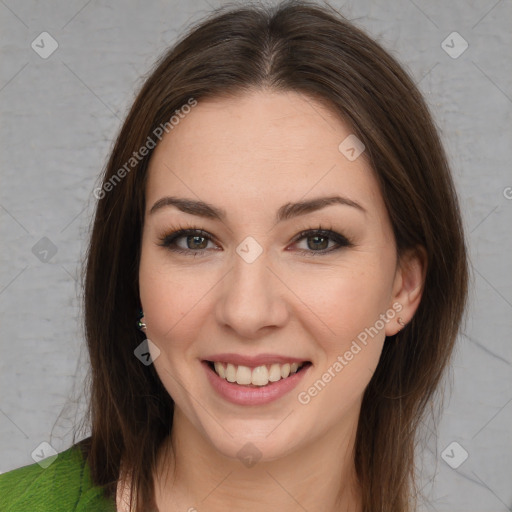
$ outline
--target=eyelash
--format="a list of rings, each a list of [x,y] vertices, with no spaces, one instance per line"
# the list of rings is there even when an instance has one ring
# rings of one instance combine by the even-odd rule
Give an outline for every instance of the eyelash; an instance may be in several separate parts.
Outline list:
[[[159,238],[159,245],[177,253],[188,255],[199,256],[204,255],[209,249],[201,249],[197,250],[189,249],[182,249],[175,246],[176,241],[183,237],[190,236],[195,236],[204,238],[215,243],[214,238],[207,232],[199,228],[186,226],[179,226],[178,229],[170,233],[165,234]],[[297,234],[291,242],[296,243],[303,239],[315,236],[332,240],[338,245],[333,248],[318,251],[302,249],[297,251],[307,256],[315,256],[324,255],[348,247],[354,246],[346,237],[334,231],[330,228],[325,229],[321,225],[316,229],[306,229]]]

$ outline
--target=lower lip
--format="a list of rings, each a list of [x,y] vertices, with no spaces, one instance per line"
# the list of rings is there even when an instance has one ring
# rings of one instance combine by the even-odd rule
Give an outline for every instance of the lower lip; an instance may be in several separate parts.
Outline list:
[[[278,399],[295,388],[302,379],[309,369],[310,365],[294,374],[288,377],[275,382],[271,382],[265,386],[257,387],[251,387],[240,385],[236,383],[231,383],[221,377],[203,360],[202,364],[205,369],[208,379],[214,389],[225,399],[237,405],[261,405],[269,403]]]

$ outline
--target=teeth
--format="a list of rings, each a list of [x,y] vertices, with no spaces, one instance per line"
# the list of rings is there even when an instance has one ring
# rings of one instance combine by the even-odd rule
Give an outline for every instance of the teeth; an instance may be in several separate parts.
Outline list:
[[[225,375],[226,380],[230,382],[235,382],[236,380],[236,375],[237,371],[234,365],[230,364],[227,364]]]
[[[268,384],[269,380],[269,372],[266,366],[260,366],[253,369],[252,372],[251,382],[253,385],[262,386]],[[241,366],[238,370],[240,371]],[[250,370],[249,371],[251,374]]]
[[[241,365],[236,366],[230,363],[214,362],[215,371],[220,377],[225,379],[229,382],[244,385],[264,386],[271,382],[276,382],[289,376],[295,373],[301,368],[304,363],[289,363],[281,364],[275,363],[268,366],[264,365],[253,368]]]
[[[276,363],[277,364],[272,364],[270,367],[269,376],[268,378],[270,382],[275,382],[281,379],[281,369],[280,365]]]
[[[236,382],[239,384],[246,385],[251,384],[252,377],[251,374],[251,369],[247,367],[243,366],[238,366],[236,373]]]
[[[225,370],[222,364],[218,362],[215,362],[214,364],[215,370],[220,377],[225,378],[226,378]]]

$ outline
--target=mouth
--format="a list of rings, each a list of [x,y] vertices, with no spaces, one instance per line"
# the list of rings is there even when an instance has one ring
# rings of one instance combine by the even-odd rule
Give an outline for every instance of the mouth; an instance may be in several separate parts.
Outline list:
[[[261,388],[282,380],[288,379],[298,373],[302,372],[313,364],[309,361],[280,363],[274,363],[252,367],[219,361],[211,361],[203,360],[216,375],[228,382],[237,384],[249,388]]]

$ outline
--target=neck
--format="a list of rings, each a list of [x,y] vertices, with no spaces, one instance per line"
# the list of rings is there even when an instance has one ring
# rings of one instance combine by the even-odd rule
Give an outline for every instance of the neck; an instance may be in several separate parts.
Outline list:
[[[230,510],[259,511],[263,509],[275,509],[285,512],[295,512],[301,509],[310,512],[358,512],[362,510],[360,493],[355,472],[353,454],[357,421],[349,423],[350,428],[339,428],[332,432],[326,432],[300,450],[270,461],[262,459],[253,465],[245,465],[239,460],[226,457],[213,447],[177,408],[176,408],[171,436],[161,449],[155,483],[156,502],[161,512],[170,512],[176,510],[207,510],[213,512],[225,512],[227,503]]]

